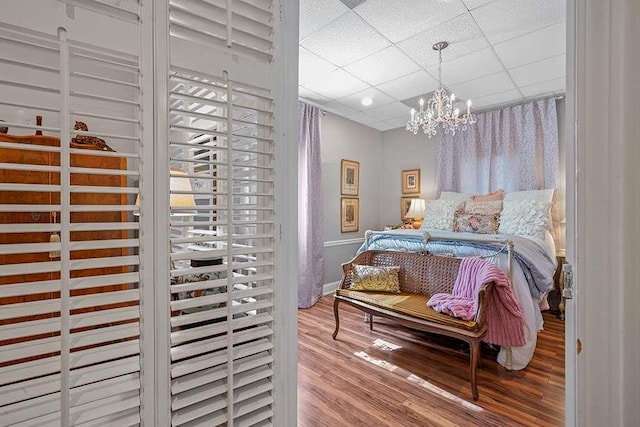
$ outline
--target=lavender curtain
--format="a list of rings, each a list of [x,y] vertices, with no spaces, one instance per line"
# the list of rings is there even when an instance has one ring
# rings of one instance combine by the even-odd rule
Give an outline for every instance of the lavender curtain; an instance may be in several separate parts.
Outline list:
[[[494,111],[478,114],[478,122],[467,131],[459,131],[453,136],[447,133],[441,137],[438,149],[438,191],[455,191],[473,194],[490,192],[502,188],[507,192],[527,190],[557,188],[559,168],[558,125],[555,98],[549,98]]]
[[[315,304],[322,294],[324,279],[324,264],[323,211],[324,211],[321,166],[320,109],[300,102],[298,108],[298,308],[308,308]]]

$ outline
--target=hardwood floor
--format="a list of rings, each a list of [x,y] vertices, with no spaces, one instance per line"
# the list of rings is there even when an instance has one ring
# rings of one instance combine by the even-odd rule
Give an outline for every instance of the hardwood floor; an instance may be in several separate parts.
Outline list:
[[[335,341],[330,337],[334,329],[333,297],[325,296],[313,308],[298,311],[298,427],[389,426],[491,426],[524,425],[560,426],[564,424],[564,323],[553,315],[545,314],[545,330],[540,332],[534,358],[526,369],[519,371],[507,371],[495,361],[496,352],[483,347],[482,367],[478,372],[479,400],[474,402],[471,396],[467,356],[431,348],[421,343],[426,340],[442,342],[444,338],[433,338],[424,333],[413,331],[377,317],[374,330],[370,332],[361,312],[345,304],[340,305],[341,329]],[[467,344],[446,340],[445,344],[462,348]]]

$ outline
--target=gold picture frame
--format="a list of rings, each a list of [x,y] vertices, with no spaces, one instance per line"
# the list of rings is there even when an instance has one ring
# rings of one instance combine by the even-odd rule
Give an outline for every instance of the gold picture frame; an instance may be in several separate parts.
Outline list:
[[[357,232],[359,229],[359,198],[341,197],[341,233]]]
[[[359,192],[359,162],[350,160],[342,159],[341,162],[341,194],[347,196],[358,196]]]
[[[400,204],[401,214],[401,221],[403,222],[405,221],[405,217],[410,207],[412,199],[416,199],[420,197],[416,195],[417,196],[403,196],[402,195]]]
[[[408,170],[402,170],[402,194],[420,194],[420,169],[410,169]]]

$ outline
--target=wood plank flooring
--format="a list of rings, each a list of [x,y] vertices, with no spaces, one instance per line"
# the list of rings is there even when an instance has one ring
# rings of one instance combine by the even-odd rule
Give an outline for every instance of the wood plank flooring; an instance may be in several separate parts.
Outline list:
[[[325,296],[313,308],[298,311],[298,427],[389,426],[560,426],[564,424],[564,323],[553,315],[545,314],[545,330],[539,333],[535,355],[528,367],[520,371],[507,371],[495,361],[496,352],[483,348],[482,368],[478,371],[479,400],[475,403],[470,395],[468,357],[423,345],[425,339],[462,349],[466,344],[434,337],[376,318],[373,332],[369,330],[361,312],[345,304],[340,305],[341,329],[335,342],[331,336],[334,329],[333,297]]]

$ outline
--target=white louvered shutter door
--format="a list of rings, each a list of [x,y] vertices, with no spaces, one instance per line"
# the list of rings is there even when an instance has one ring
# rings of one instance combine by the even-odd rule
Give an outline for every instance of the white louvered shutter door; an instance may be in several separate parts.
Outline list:
[[[141,387],[139,243],[135,201],[138,190],[141,142],[139,69],[139,3],[134,0],[111,2],[69,0],[64,3],[83,7],[68,10],[76,19],[66,20],[60,13],[67,5],[50,0],[21,3],[25,9],[47,14],[65,28],[58,37],[13,26],[4,22],[0,27],[0,117],[8,119],[9,135],[34,134],[33,116],[43,115],[42,134],[58,138],[62,144],[42,145],[17,141],[0,143],[4,158],[0,158],[0,305],[0,426],[127,426],[140,424]],[[79,136],[94,136],[105,141],[114,151],[92,150],[68,141]],[[124,50],[117,49],[118,43],[109,44],[110,36],[129,41]],[[88,124],[88,133],[73,129],[76,120]],[[30,22],[31,11],[20,22]]]
[[[170,0],[169,99],[168,156],[171,173],[170,260],[170,313],[169,336],[170,348],[171,426],[238,426],[271,425],[273,413],[273,387],[274,215],[274,161],[272,40],[273,4],[268,0],[222,1]],[[176,196],[181,196],[186,205],[179,207]]]

